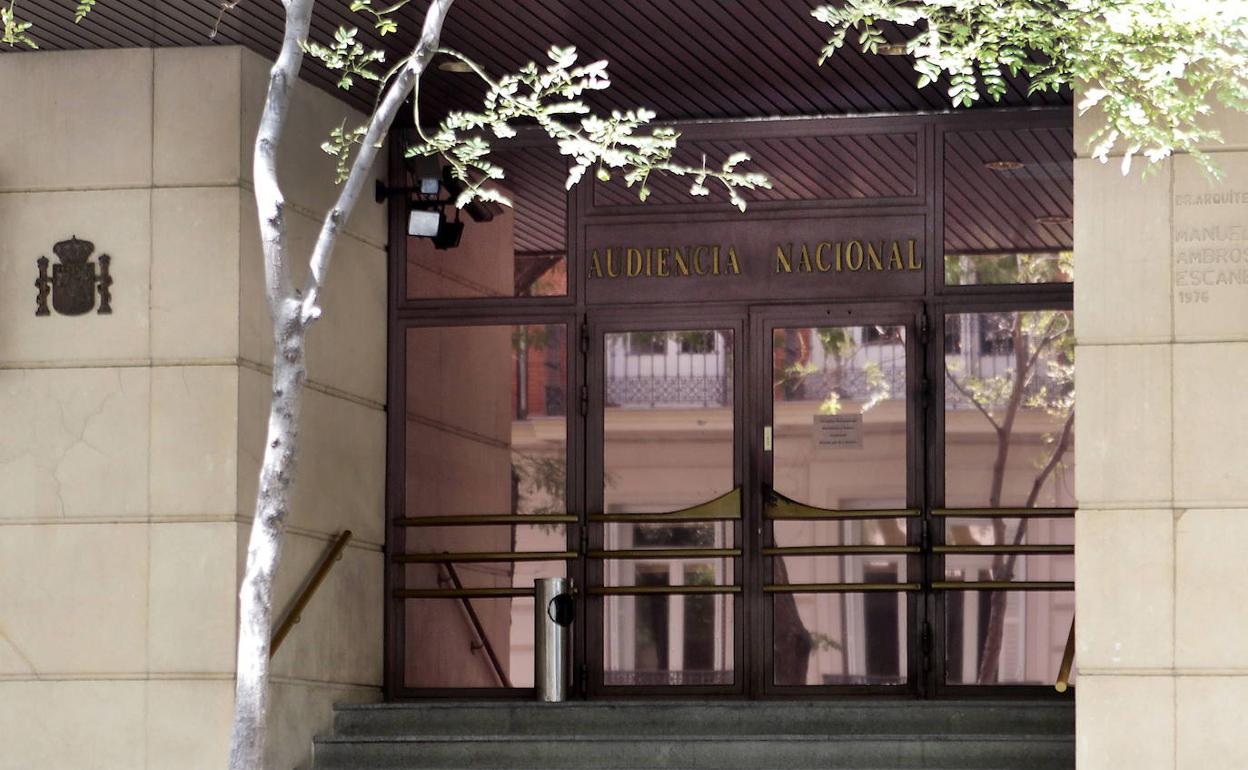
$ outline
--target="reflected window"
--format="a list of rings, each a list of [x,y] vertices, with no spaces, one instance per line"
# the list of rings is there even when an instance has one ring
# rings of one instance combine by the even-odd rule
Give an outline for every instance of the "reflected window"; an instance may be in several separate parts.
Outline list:
[[[410,687],[530,687],[533,683],[533,601],[529,593],[537,577],[566,576],[566,562],[558,556],[567,550],[566,524],[550,518],[567,514],[567,333],[562,324],[421,327],[407,330],[406,474],[403,517],[407,526],[402,589],[427,594],[405,600],[405,684]],[[430,592],[455,592],[452,597],[435,599]],[[489,516],[491,524],[479,524],[472,519]]]

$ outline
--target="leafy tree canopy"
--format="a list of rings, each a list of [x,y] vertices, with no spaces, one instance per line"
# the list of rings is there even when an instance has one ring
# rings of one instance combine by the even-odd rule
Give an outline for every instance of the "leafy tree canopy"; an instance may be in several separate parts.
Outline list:
[[[1106,121],[1090,140],[1091,154],[1104,162],[1116,148],[1124,151],[1124,174],[1137,153],[1156,163],[1177,151],[1191,153],[1216,175],[1211,159],[1199,151],[1199,144],[1222,140],[1206,120],[1217,102],[1236,111],[1248,111],[1248,2],[1241,0],[890,0],[845,0],[844,4],[821,6],[811,13],[833,28],[822,55],[824,60],[844,45],[853,31],[862,50],[877,54],[893,32],[882,24],[900,24],[905,31],[904,49],[913,59],[920,88],[947,77],[949,95],[957,106],[971,106],[985,96],[996,102],[1007,92],[1005,73],[1026,75],[1031,93],[1071,86],[1081,91],[1080,112],[1099,107]]]

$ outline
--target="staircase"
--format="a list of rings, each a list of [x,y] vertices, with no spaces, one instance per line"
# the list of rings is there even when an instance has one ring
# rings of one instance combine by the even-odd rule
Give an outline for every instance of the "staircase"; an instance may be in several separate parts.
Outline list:
[[[339,706],[335,712],[333,734],[315,739],[313,770],[520,770],[606,770],[666,768],[693,770],[759,770],[763,768],[873,770],[934,767],[943,770],[1069,770],[1074,767],[1074,702],[843,700],[839,701],[607,701],[552,704],[505,702],[446,702]]]

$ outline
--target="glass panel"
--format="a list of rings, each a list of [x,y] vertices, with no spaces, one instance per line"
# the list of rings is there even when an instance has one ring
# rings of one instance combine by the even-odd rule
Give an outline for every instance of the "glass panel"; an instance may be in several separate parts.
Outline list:
[[[773,521],[774,541],[777,546],[829,545],[905,545],[907,520],[902,517],[868,520]]]
[[[605,638],[604,683],[609,686],[725,686],[734,684],[734,596],[727,594],[685,594],[670,595],[605,596]],[[709,584],[715,577],[699,565],[689,565],[683,568],[663,565],[648,565],[638,573],[638,585]]]
[[[946,596],[946,679],[949,684],[1017,684],[1052,685],[1056,680],[1074,612],[1075,596],[1073,591],[949,591]]]
[[[1073,442],[1074,394],[1074,332],[1070,311],[1043,311],[955,314],[945,316],[945,432],[945,495],[947,507],[1074,507],[1075,457]]]
[[[741,190],[746,201],[838,200],[912,196],[916,194],[917,138],[913,133],[793,137],[725,141],[682,139],[673,156],[677,162],[696,167],[706,163],[717,167],[732,153],[745,149],[752,157],[737,170],[764,172],[772,183],[772,189]],[[708,184],[708,195],[696,197],[689,196],[690,177],[656,174],[646,180],[650,193],[644,205],[667,204],[685,205],[727,203],[729,197],[722,185]],[[608,183],[594,181],[594,206],[642,206],[637,186],[628,187],[617,173]]]
[[[907,495],[906,329],[902,326],[867,326],[787,328],[773,330],[773,362],[774,486],[781,494],[812,506],[829,509],[905,508]]]
[[[405,517],[566,514],[566,392],[567,384],[566,327],[554,324],[430,327],[407,330],[407,401]],[[406,603],[406,684],[411,687],[497,687],[498,679],[480,653],[481,641],[461,600],[421,599]],[[407,553],[442,553],[566,551],[568,530],[564,524],[503,525],[411,527],[407,531]],[[406,589],[451,589],[457,581],[466,588],[532,587],[534,578],[567,574],[564,561],[410,564],[404,571]],[[528,598],[471,599],[491,644],[503,660],[514,686],[532,686],[532,600]]]
[[[947,132],[944,146],[945,282],[952,285],[1071,282],[1073,275],[1073,137],[1071,128]]]
[[[950,545],[1072,545],[1074,541],[1075,518],[1030,517],[1026,518],[1012,517],[977,518],[950,516],[944,518],[945,542]]]
[[[411,599],[403,603],[409,648],[404,658],[404,684],[413,688],[471,688],[532,687],[534,683],[534,601],[532,597],[514,598],[475,598],[467,600],[498,659],[501,671],[496,670],[463,602],[458,599]],[[425,629],[417,645],[413,645],[411,633]]]
[[[869,593],[773,594],[773,680],[776,685],[903,685],[908,679],[907,652],[907,599],[904,593],[873,592]]]
[[[629,332],[605,334],[604,453],[603,497],[606,513],[639,513],[672,511],[705,502],[731,491],[734,487],[733,384],[734,341],[732,329]]]
[[[491,160],[503,168],[507,176],[495,185],[512,201],[512,207],[480,203],[456,215],[454,208],[446,208],[443,218],[462,223],[463,228],[457,245],[442,249],[429,237],[410,236],[407,243],[407,294],[411,299],[534,296],[561,296],[567,294],[566,243],[567,192],[564,185],[568,166],[554,145],[492,151]],[[435,171],[411,169],[409,184],[415,185],[419,174],[437,175]],[[445,185],[436,196],[414,196],[414,199],[445,199],[448,195]],[[489,221],[480,221],[471,214],[488,209]]]

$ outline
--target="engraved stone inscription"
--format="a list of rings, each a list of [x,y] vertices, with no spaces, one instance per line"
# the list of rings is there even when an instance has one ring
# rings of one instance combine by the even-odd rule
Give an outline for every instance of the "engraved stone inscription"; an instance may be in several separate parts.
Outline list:
[[[1176,166],[1173,204],[1172,279],[1177,323],[1181,331],[1191,334],[1220,336],[1231,330],[1221,327],[1234,322],[1226,313],[1238,313],[1248,299],[1248,163],[1245,158],[1226,154],[1216,160],[1226,173],[1222,181],[1210,179],[1191,159],[1185,158]]]

